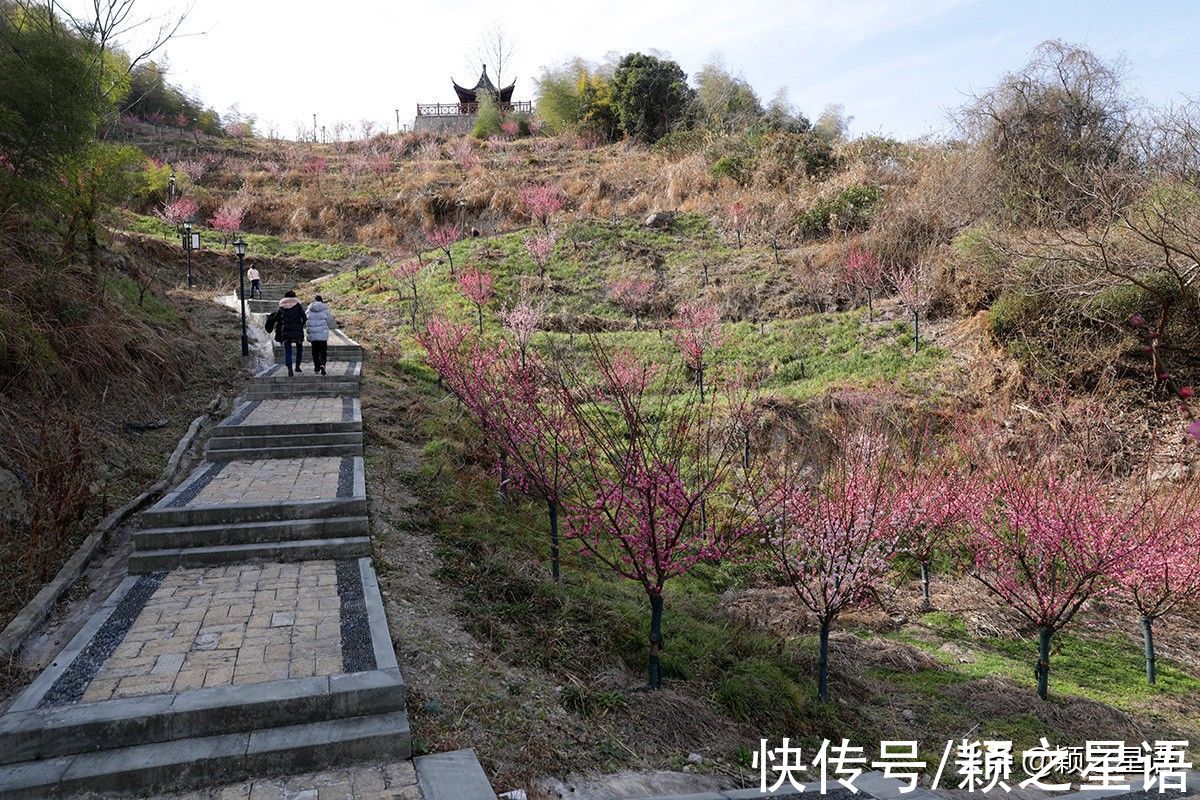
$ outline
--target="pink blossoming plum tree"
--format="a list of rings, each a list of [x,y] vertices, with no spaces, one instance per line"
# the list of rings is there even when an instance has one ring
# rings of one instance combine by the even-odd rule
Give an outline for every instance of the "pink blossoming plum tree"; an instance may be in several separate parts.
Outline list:
[[[242,227],[247,209],[244,203],[234,200],[228,200],[220,206],[217,211],[209,221],[209,227],[221,234],[222,243],[225,247],[231,242],[234,236]]]
[[[721,312],[714,306],[701,303],[686,303],[679,306],[673,324],[674,329],[673,338],[683,357],[685,363],[695,374],[701,400],[705,394],[704,372],[706,355],[721,345],[724,339],[720,326]]]
[[[526,249],[532,260],[537,267],[540,280],[545,281],[547,267],[557,242],[557,237],[550,233],[530,235],[524,239]]]
[[[873,293],[882,276],[882,266],[878,259],[869,251],[857,246],[852,246],[848,254],[844,266],[844,270],[847,281],[857,292],[865,292],[868,306],[869,321],[873,321]]]
[[[1156,684],[1157,674],[1153,627],[1155,621],[1185,607],[1200,605],[1200,511],[1195,483],[1181,491],[1170,491],[1148,504],[1144,516],[1144,542],[1132,557],[1127,568],[1118,575],[1122,592],[1140,613],[1143,638],[1147,683]]]
[[[476,269],[471,269],[463,272],[458,278],[458,288],[462,295],[475,305],[477,313],[479,333],[483,334],[483,308],[492,299],[494,288],[494,279],[490,273]]]
[[[803,606],[816,617],[819,631],[818,692],[821,701],[828,701],[828,642],[831,626],[841,613],[867,601],[884,587],[893,559],[900,549],[904,532],[911,528],[912,493],[917,490],[911,474],[903,468],[904,456],[879,426],[846,423],[833,433],[834,444],[823,464],[798,463],[786,452],[773,454],[760,471],[750,477],[746,492],[754,501],[758,533],[773,565]]]
[[[513,341],[519,353],[522,366],[526,366],[528,349],[533,335],[540,328],[543,316],[542,308],[533,304],[527,298],[522,298],[518,303],[504,311],[501,316],[505,326]]]
[[[564,503],[567,532],[587,554],[616,573],[641,585],[650,601],[650,649],[647,680],[652,688],[661,687],[663,588],[670,579],[686,573],[700,563],[722,558],[745,530],[736,515],[737,504],[730,501],[730,491],[741,450],[730,410],[746,405],[750,394],[742,384],[730,384],[719,403],[715,394],[706,402],[693,387],[652,396],[647,390],[653,371],[647,364],[631,371],[627,364],[618,375],[612,359],[594,342],[592,352],[597,379],[583,378],[564,362],[556,372],[561,403],[579,437],[574,456],[567,460],[567,498]]]
[[[910,506],[904,513],[910,525],[903,538],[903,550],[918,561],[921,571],[923,608],[931,610],[930,578],[933,559],[956,533],[964,533],[988,500],[989,484],[981,470],[973,470],[965,464],[958,453],[948,447],[943,447],[931,455],[924,457],[911,472],[915,491],[909,494]]]
[[[904,269],[900,269],[894,272],[891,278],[896,288],[897,296],[901,304],[911,316],[913,321],[914,343],[914,353],[919,352],[920,344],[920,318],[927,308],[929,300],[927,282],[928,278],[926,268],[920,264]]]
[[[738,249],[743,248],[743,238],[749,222],[750,211],[745,203],[738,201],[731,204],[727,209],[727,218],[729,227],[735,234]]]
[[[634,320],[636,330],[640,330],[641,314],[649,306],[650,294],[654,285],[648,280],[628,276],[618,278],[609,284],[607,293],[609,300],[632,316]]]
[[[460,240],[460,228],[451,224],[424,228],[423,234],[424,238],[428,245],[440,250],[445,254],[448,261],[452,278],[455,274],[452,250],[452,245]]]
[[[1139,549],[1139,535],[1146,498],[1135,490],[1125,489],[1119,499],[1115,490],[1080,463],[1064,464],[1049,456],[1034,463],[1006,457],[993,464],[992,493],[996,500],[974,524],[967,540],[973,557],[972,576],[1039,630],[1039,656],[1036,667],[1039,697],[1048,698],[1051,646],[1053,635],[1068,624],[1088,599],[1111,591]]]
[[[178,227],[191,220],[199,213],[198,203],[189,197],[182,197],[172,202],[166,203],[158,213],[159,217],[172,226]]]
[[[418,258],[403,260],[394,270],[393,274],[401,284],[408,287],[410,294],[410,322],[413,333],[417,330],[418,305],[419,301],[418,294],[419,280],[424,267],[423,263]]]
[[[548,184],[532,184],[521,189],[518,197],[533,221],[541,225],[544,230],[548,230],[550,217],[555,213],[563,209],[566,204],[566,196],[561,188]]]

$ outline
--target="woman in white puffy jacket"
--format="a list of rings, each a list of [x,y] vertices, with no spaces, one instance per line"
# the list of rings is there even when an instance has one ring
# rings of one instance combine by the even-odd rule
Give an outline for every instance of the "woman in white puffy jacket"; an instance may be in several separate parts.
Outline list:
[[[313,303],[309,306],[307,316],[307,337],[311,345],[313,362],[315,371],[322,375],[326,374],[327,345],[330,331],[336,327],[336,323],[331,311],[320,295],[317,295]]]

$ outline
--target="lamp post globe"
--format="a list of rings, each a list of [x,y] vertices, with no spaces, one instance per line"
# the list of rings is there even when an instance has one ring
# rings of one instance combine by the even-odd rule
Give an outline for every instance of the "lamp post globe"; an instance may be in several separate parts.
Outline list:
[[[245,266],[244,258],[246,251],[246,243],[241,236],[233,243],[238,258],[239,270],[239,290],[241,319],[241,348],[243,357],[249,355],[246,309]]]

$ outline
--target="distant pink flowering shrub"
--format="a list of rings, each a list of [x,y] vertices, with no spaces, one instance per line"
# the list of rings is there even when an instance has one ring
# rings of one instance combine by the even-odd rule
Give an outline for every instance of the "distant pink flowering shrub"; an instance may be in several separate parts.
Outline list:
[[[544,281],[546,268],[549,262],[552,253],[557,243],[557,237],[552,234],[541,234],[525,237],[524,243],[531,258],[538,267],[540,276]]]
[[[158,216],[171,225],[178,226],[195,218],[199,211],[198,203],[189,197],[181,197],[173,202],[164,204],[163,208],[158,212]]]
[[[675,330],[672,337],[680,351],[688,367],[695,371],[702,396],[704,392],[704,383],[705,355],[724,342],[720,327],[720,311],[716,307],[705,304],[693,304],[685,303],[678,307],[676,317],[673,323]]]
[[[233,235],[241,229],[247,209],[245,205],[234,200],[224,202],[209,221],[209,227],[222,234],[222,238],[225,243],[231,240]]]
[[[540,223],[543,228],[548,228],[550,216],[566,206],[566,196],[561,188],[547,184],[535,184],[527,186],[520,190],[519,198],[534,221]]]
[[[471,302],[475,305],[477,310],[479,331],[483,333],[483,307],[492,299],[494,284],[494,280],[491,274],[485,271],[472,269],[464,271],[459,277],[458,284],[460,292]]]

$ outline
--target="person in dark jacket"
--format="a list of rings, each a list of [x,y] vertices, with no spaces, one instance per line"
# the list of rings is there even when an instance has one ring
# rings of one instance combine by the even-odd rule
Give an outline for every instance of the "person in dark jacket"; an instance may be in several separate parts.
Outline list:
[[[301,372],[305,334],[305,327],[307,319],[302,303],[298,300],[294,291],[289,290],[280,301],[274,328],[276,340],[283,344],[286,364],[289,376],[293,375],[292,351],[295,346],[295,372]]]

